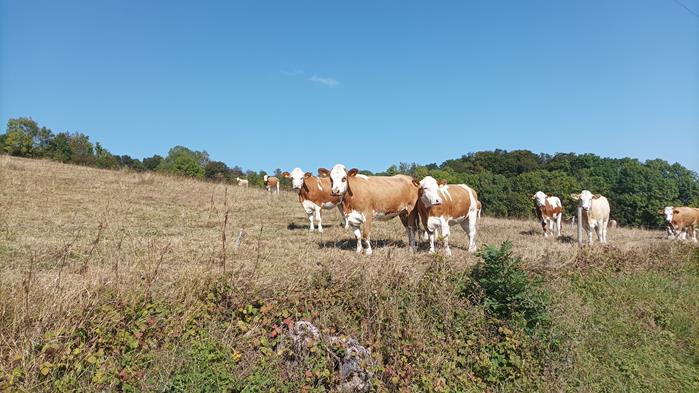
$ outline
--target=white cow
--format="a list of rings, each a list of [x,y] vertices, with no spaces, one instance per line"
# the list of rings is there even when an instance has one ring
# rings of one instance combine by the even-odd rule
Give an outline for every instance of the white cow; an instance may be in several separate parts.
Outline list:
[[[584,190],[579,194],[571,194],[571,198],[575,200],[579,200],[582,208],[582,225],[588,234],[588,241],[591,246],[593,239],[592,231],[596,231],[599,241],[605,245],[607,242],[607,226],[609,221],[610,211],[610,207],[607,198],[599,194],[592,194],[589,190]]]

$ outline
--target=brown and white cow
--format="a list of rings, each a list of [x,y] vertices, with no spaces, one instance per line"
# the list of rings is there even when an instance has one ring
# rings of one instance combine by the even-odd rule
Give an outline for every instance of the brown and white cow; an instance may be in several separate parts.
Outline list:
[[[419,182],[412,180],[418,188],[417,208],[420,221],[428,234],[430,245],[430,253],[435,252],[435,239],[436,231],[440,232],[443,238],[445,250],[445,255],[450,256],[451,252],[448,241],[450,233],[450,226],[460,224],[469,237],[468,252],[474,252],[476,248],[477,221],[479,217],[479,204],[476,191],[463,184],[449,185],[444,181],[437,182],[433,177],[427,176]]]
[[[323,232],[321,213],[321,209],[329,209],[337,207],[343,220],[343,225],[347,226],[344,216],[341,204],[341,198],[331,194],[331,190],[330,179],[313,176],[310,172],[304,172],[300,168],[296,168],[289,172],[284,172],[282,175],[286,178],[290,178],[292,183],[292,188],[298,192],[299,201],[307,215],[310,223],[310,231],[314,232],[314,217],[317,222],[319,232]]]
[[[688,234],[696,243],[697,239],[696,233],[699,228],[699,209],[690,207],[675,207],[669,206],[657,212],[665,217],[668,228],[668,238],[686,239]]]
[[[545,238],[547,238],[550,231],[556,237],[561,236],[561,224],[563,207],[559,198],[555,196],[548,196],[540,190],[530,198],[535,201],[536,214],[543,228]]]
[[[589,190],[584,190],[579,194],[571,194],[572,199],[579,200],[582,208],[582,226],[588,234],[588,241],[591,246],[593,237],[592,233],[593,229],[597,233],[598,239],[603,244],[607,244],[607,226],[609,221],[610,207],[607,198],[599,194],[592,194]]]
[[[247,179],[242,179],[238,177],[236,177],[236,179],[238,186],[244,187],[248,187],[249,183]]]
[[[348,171],[344,165],[337,164],[330,171],[324,168],[318,168],[319,175],[330,178],[332,195],[342,196],[342,205],[345,218],[353,228],[357,241],[356,253],[362,253],[362,239],[366,242],[365,255],[372,255],[372,250],[370,240],[371,231],[374,219],[381,220],[386,220],[399,216],[407,232],[410,248],[415,249],[415,232],[417,224],[416,215],[412,213],[416,206],[417,194],[417,188],[413,183],[411,177],[403,175],[387,176],[366,176],[358,173],[358,169],[354,168]]]
[[[264,181],[265,189],[273,194],[276,193],[278,196],[279,192],[279,187],[280,187],[278,178],[274,176],[272,176],[264,175],[263,179]]]

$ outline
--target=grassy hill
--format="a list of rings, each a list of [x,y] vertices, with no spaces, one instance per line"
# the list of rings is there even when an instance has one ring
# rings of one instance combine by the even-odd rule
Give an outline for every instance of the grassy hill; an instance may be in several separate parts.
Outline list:
[[[512,243],[512,257],[490,248],[493,258],[512,267],[512,275],[495,278],[522,285],[521,297],[506,300],[507,316],[494,310],[491,283],[477,273],[488,256],[468,254],[466,236],[457,226],[452,233],[453,257],[408,252],[404,232],[398,220],[377,223],[372,234],[374,256],[356,256],[351,232],[342,228],[337,210],[323,211],[325,233],[307,233],[307,220],[293,192],[274,197],[263,191],[166,176],[94,169],[46,161],[0,157],[0,390],[39,391],[71,390],[246,391],[331,391],[341,389],[347,349],[322,339],[309,340],[301,352],[287,341],[293,325],[306,320],[318,328],[323,337],[353,338],[372,354],[360,360],[374,391],[699,391],[699,252],[696,245],[665,240],[662,232],[620,228],[609,231],[610,245],[578,249],[568,224],[560,241],[544,240],[537,222],[484,217],[479,225],[478,245]],[[533,303],[546,322],[529,329],[527,312],[516,312]]]

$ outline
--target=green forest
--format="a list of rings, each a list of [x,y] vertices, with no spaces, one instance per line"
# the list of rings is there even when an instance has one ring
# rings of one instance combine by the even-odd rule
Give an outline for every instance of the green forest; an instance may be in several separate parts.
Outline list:
[[[560,197],[567,213],[566,219],[573,214],[576,205],[568,196],[584,189],[607,196],[611,204],[612,216],[620,225],[653,228],[660,227],[663,223],[656,210],[668,205],[681,206],[699,206],[699,178],[696,173],[677,163],[672,164],[660,159],[642,161],[632,158],[605,158],[592,154],[559,153],[553,154],[537,154],[527,150],[496,150],[474,152],[436,164],[400,163],[378,173],[362,170],[366,174],[382,174],[389,175],[403,173],[419,179],[428,175],[454,183],[466,183],[478,192],[485,214],[493,216],[526,218],[534,215],[531,195],[540,190]],[[14,156],[49,159],[62,162],[108,169],[121,169],[137,171],[150,171],[222,182],[235,182],[236,177],[246,177],[252,185],[262,186],[265,171],[244,170],[238,166],[230,167],[225,162],[212,160],[206,151],[197,151],[181,146],[172,147],[164,157],[156,154],[142,159],[112,153],[98,142],[92,142],[88,135],[78,132],[54,132],[28,117],[9,118],[5,133],[0,135],[0,153]],[[278,176],[283,172],[278,168],[273,173]],[[289,186],[283,178],[282,185]]]

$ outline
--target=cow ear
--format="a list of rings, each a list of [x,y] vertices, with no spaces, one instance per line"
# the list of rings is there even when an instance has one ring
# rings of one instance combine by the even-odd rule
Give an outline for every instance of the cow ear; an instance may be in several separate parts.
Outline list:
[[[347,173],[348,177],[353,177],[357,175],[358,171],[358,169],[356,168],[351,168]]]
[[[441,186],[447,185],[447,180],[443,179],[441,179],[438,181],[438,185]]]
[[[662,216],[664,215],[664,211],[665,210],[661,209],[657,211],[657,214]]]
[[[413,179],[412,180],[412,184],[418,187],[420,186],[420,184],[417,180]]]
[[[318,172],[319,176],[324,177],[328,177],[330,176],[330,172],[325,168],[318,168]]]
[[[312,176],[312,173],[311,172],[307,172],[304,174],[304,178],[308,178]]]
[[[593,199],[597,199],[601,197],[603,195],[599,194],[594,194],[593,197]]]
[[[282,173],[282,175],[284,178],[288,178],[290,177],[290,173],[286,171]]]
[[[574,194],[574,193],[570,195],[571,198],[575,200],[579,200],[580,199],[580,195],[578,194]]]
[[[530,199],[533,200],[537,199],[536,198],[536,195],[532,195]]]

